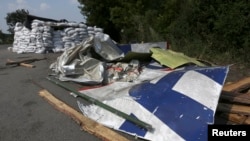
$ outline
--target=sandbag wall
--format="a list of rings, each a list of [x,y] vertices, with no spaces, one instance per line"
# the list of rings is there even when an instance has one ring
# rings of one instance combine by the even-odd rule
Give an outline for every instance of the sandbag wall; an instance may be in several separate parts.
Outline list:
[[[67,22],[48,22],[37,20],[33,20],[31,25],[31,29],[26,28],[22,23],[16,23],[14,30],[14,38],[13,47],[11,48],[13,52],[20,53],[28,53],[32,52],[37,53],[43,53],[52,51],[53,52],[62,52],[67,48],[73,47],[79,44],[80,44],[83,39],[95,34],[98,32],[103,32],[103,28],[92,27],[87,25],[83,23]]]

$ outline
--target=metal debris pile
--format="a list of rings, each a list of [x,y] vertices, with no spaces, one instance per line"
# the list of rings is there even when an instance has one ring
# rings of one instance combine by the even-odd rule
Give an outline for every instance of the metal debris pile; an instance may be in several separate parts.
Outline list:
[[[87,105],[80,101],[77,101],[79,107],[84,115],[106,126],[144,139],[161,141],[166,140],[194,140],[207,138],[207,124],[214,124],[214,117],[218,103],[219,97],[227,75],[229,66],[208,66],[200,62],[195,59],[174,51],[170,49],[166,49],[166,45],[158,44],[125,45],[117,45],[107,34],[99,33],[86,39],[81,44],[73,48],[69,48],[64,51],[50,67],[53,73],[53,79],[54,83],[70,91],[83,97],[92,103]],[[60,81],[72,81],[83,84],[83,88],[77,91],[62,85]],[[85,88],[85,84],[90,87]]]
[[[235,86],[233,84],[223,88],[225,80],[229,70],[229,66],[217,66],[204,64],[203,62],[167,48],[167,43],[165,42],[120,45],[111,39],[110,36],[104,33],[101,28],[92,27],[88,27],[84,24],[33,20],[31,26],[31,30],[27,28],[20,23],[17,23],[15,29],[15,42],[14,40],[12,51],[19,53],[36,52],[34,53],[57,52],[63,52],[49,67],[52,71],[47,78],[54,83],[91,102],[88,106],[80,100],[77,101],[79,108],[85,116],[101,124],[143,139],[160,141],[169,140],[207,140],[207,125],[214,124],[215,113],[217,112],[220,117],[227,115],[232,118],[232,122],[243,123],[249,123],[249,113],[244,104],[250,104],[246,97],[238,95],[243,92],[249,95],[249,86],[247,92],[237,89],[231,89]],[[76,90],[69,87],[58,81],[73,81],[82,84],[83,88]],[[242,105],[230,105],[223,101],[219,105],[219,100],[234,102],[242,103]],[[28,62],[21,61],[17,61],[13,64],[18,65]],[[228,107],[233,108],[228,113]]]

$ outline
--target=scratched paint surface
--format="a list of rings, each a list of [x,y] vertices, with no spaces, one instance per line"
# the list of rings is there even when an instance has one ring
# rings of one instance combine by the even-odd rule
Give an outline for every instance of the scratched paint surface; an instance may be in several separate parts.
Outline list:
[[[147,131],[126,120],[111,113],[95,105],[84,106],[79,102],[79,106],[83,113],[93,119],[107,126],[126,133],[150,140],[156,140],[161,141],[169,139],[170,140],[206,140],[207,136],[207,124],[213,124],[214,120],[214,116],[221,90],[228,72],[228,67],[221,66],[223,67],[194,67],[182,69],[160,74],[154,79],[141,83],[133,84],[126,84],[126,82],[120,83],[117,85],[115,83],[101,88],[96,88],[82,91],[80,91],[93,97],[107,97],[109,94],[109,99],[102,98],[104,103],[111,106],[152,125],[155,130],[152,132]],[[119,90],[116,86],[120,87]],[[106,90],[109,93],[105,93]]]

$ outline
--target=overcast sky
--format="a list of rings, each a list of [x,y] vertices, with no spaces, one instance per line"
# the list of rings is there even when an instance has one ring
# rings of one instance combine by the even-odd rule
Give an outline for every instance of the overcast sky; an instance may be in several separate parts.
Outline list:
[[[84,18],[82,14],[80,13],[80,9],[77,7],[80,5],[77,0],[0,0],[0,30],[5,33],[9,33],[7,31],[8,27],[6,23],[5,17],[7,16],[7,13],[14,12],[18,9],[23,9],[28,10],[31,15],[40,16],[40,17],[56,19],[56,20],[65,19],[69,21],[82,22],[84,22]]]

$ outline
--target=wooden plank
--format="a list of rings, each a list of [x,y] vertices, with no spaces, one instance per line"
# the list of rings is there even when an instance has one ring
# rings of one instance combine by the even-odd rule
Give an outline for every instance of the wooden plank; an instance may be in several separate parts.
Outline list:
[[[30,63],[36,61],[44,60],[48,58],[30,58],[32,59],[27,59],[19,61],[8,61],[8,59],[5,65],[15,65],[13,64],[18,65],[21,63]]]
[[[215,117],[215,124],[221,124],[225,125],[223,124],[230,125],[236,125],[239,123],[236,123],[227,119],[227,118],[221,116],[217,114]]]
[[[69,106],[60,100],[55,97],[50,93],[46,90],[44,89],[39,91],[39,95],[46,100],[51,104],[57,109],[62,112],[68,115],[72,118],[80,125],[82,129],[92,134],[105,141],[130,141],[124,137],[120,135],[114,131],[96,122],[86,117],[85,116]]]
[[[250,85],[250,77],[245,77],[247,78],[244,78],[236,82],[229,84],[228,84],[223,87],[223,91],[233,92],[237,92],[238,90],[238,92],[246,87],[248,87],[249,89]]]
[[[243,115],[239,114],[227,113],[223,113],[221,114],[220,115],[220,116],[227,119],[232,122],[239,124],[244,124],[244,123],[248,117],[248,116]]]
[[[16,64],[18,65],[30,68],[34,68],[35,66],[31,64],[23,63],[18,63],[20,64]],[[16,62],[10,59],[7,59],[7,62]]]
[[[250,104],[250,93],[242,93],[244,94],[240,93],[234,93],[230,92],[222,91],[220,98],[220,100],[225,100],[229,102],[236,103],[246,104]]]
[[[228,113],[233,113],[237,114],[250,115],[250,106],[241,105],[235,104],[219,103],[217,109],[219,111],[225,112]]]
[[[248,117],[244,122],[243,124],[249,124],[250,126],[250,117]]]

